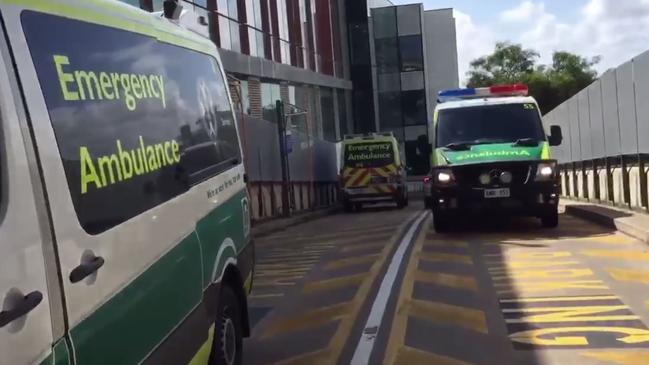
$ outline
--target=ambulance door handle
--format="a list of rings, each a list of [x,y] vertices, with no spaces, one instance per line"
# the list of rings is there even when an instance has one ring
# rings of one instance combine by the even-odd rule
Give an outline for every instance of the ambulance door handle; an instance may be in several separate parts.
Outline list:
[[[38,306],[42,302],[43,298],[43,294],[39,291],[33,291],[25,296],[13,309],[8,310],[4,310],[0,312],[0,328],[1,328],[14,321],[24,316],[30,312]]]
[[[97,271],[104,265],[105,261],[101,256],[95,256],[90,260],[81,264],[72,270],[70,274],[69,278],[72,283],[76,283],[95,273]]]

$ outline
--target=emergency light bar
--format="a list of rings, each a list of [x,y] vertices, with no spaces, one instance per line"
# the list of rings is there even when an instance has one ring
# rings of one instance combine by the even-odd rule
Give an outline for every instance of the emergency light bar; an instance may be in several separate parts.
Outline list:
[[[516,96],[528,96],[528,86],[523,84],[513,84],[511,85],[498,85],[489,87],[477,88],[452,89],[440,91],[438,95],[439,102],[456,100],[493,97]]]

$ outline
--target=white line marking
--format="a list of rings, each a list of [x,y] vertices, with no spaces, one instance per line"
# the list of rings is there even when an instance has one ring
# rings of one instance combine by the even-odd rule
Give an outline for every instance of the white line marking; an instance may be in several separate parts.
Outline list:
[[[357,345],[352,359],[350,365],[364,365],[368,364],[386,309],[388,300],[390,296],[395,283],[399,269],[403,261],[406,252],[413,240],[415,233],[423,221],[428,215],[428,210],[421,213],[417,219],[412,223],[409,229],[400,242],[398,247],[394,254],[382,281],[378,292],[372,305],[371,310],[363,331]]]

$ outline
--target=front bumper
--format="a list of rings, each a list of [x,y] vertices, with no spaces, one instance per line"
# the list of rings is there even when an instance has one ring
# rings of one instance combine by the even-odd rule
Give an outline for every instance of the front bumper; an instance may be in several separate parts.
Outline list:
[[[432,202],[434,211],[450,213],[481,213],[488,212],[501,213],[509,215],[540,216],[549,211],[558,209],[560,185],[551,180],[550,182],[535,182],[522,185],[483,188],[477,187],[452,186],[448,187],[432,187]],[[511,196],[504,198],[485,198],[485,190],[493,188],[508,188]]]

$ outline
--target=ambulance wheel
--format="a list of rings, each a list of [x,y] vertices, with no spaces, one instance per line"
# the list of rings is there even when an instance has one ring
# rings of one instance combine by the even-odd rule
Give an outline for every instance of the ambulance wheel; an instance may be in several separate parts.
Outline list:
[[[396,202],[398,210],[399,209],[403,209],[407,204],[404,198],[397,198]]]
[[[356,212],[360,212],[362,209],[362,203],[354,203],[354,209]]]
[[[243,332],[242,327],[242,316],[239,302],[233,290],[228,286],[222,286],[218,304],[217,315],[215,325],[213,347],[209,364],[212,365],[242,365],[242,337]]]
[[[451,229],[451,221],[448,215],[438,212],[434,211],[433,214],[433,224],[434,228],[437,233],[445,233],[450,231]]]
[[[345,212],[349,213],[353,212],[354,207],[352,203],[347,200],[346,200],[344,201],[343,202],[343,207]]]
[[[559,222],[558,211],[555,209],[551,210],[553,211],[547,213],[541,217],[541,222],[543,227],[546,228],[555,228],[558,226]]]
[[[432,209],[433,207],[433,203],[432,198],[428,197],[427,197],[425,198],[424,199],[425,208],[427,209]]]

